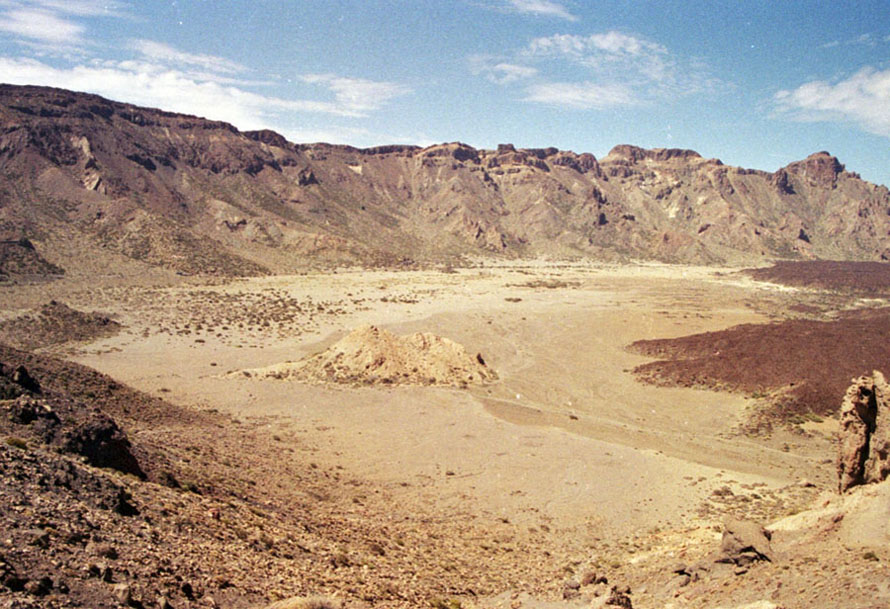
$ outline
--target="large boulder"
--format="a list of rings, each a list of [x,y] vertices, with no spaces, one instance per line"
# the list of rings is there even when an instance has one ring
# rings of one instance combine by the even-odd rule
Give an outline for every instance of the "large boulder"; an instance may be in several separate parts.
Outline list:
[[[41,393],[39,384],[23,366],[11,367],[0,362],[0,400],[5,400],[14,399],[20,396],[25,395],[37,394]]]
[[[771,534],[760,525],[754,522],[732,518],[727,518],[724,523],[724,531],[722,539],[720,555],[715,562],[731,563],[741,567],[756,561],[773,561],[773,555],[770,543]]]
[[[890,417],[887,400],[890,395],[890,390],[882,373],[875,370],[871,376],[863,376],[853,380],[844,397],[840,413],[839,449],[837,467],[839,483],[839,492],[843,493],[857,485],[879,482],[887,478],[890,473]]]
[[[112,418],[100,412],[94,412],[76,423],[72,428],[65,431],[61,438],[62,450],[84,456],[88,463],[97,467],[107,467],[145,479],[145,475],[131,451],[131,445],[126,435]]]

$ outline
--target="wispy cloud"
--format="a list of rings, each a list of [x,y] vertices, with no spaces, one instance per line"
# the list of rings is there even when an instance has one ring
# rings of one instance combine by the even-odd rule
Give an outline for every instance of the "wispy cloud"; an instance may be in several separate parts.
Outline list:
[[[501,85],[523,82],[525,101],[578,109],[601,109],[620,105],[654,103],[719,89],[724,83],[709,75],[707,67],[697,60],[681,58],[673,54],[662,44],[637,35],[613,30],[588,35],[562,34],[534,38],[510,57],[470,57],[471,71]]]
[[[781,90],[774,96],[779,115],[806,122],[839,121],[850,121],[869,133],[890,137],[890,69],[882,70],[866,67],[846,79],[833,83],[825,81],[812,81],[804,84],[793,90]]]
[[[40,8],[14,8],[0,14],[0,30],[28,40],[57,45],[62,44],[69,45],[79,43],[85,30],[83,26],[60,17],[57,13]]]
[[[97,61],[68,68],[58,68],[32,58],[0,58],[0,73],[6,83],[51,86],[90,92],[121,101],[230,122],[242,129],[275,128],[279,125],[289,123],[294,113],[324,114],[345,117],[364,117],[367,112],[379,108],[395,95],[406,92],[389,83],[327,77],[331,88],[337,87],[332,100],[287,99],[255,93],[236,86],[229,86],[213,80],[198,80],[181,71],[140,61]]]
[[[508,62],[495,57],[480,55],[469,56],[470,70],[475,75],[483,75],[486,79],[499,84],[505,84],[534,77],[538,74],[538,69],[531,66]]]
[[[590,82],[578,83],[552,82],[532,85],[528,88],[525,101],[535,102],[549,105],[580,109],[600,109],[635,103],[634,94],[626,86],[605,84]]]
[[[72,15],[94,17],[98,16],[121,17],[126,15],[123,4],[119,2],[103,0],[0,0],[0,6],[30,6]]]
[[[117,3],[94,0],[0,0],[0,30],[17,42],[27,47],[66,51],[87,44],[85,27],[77,18],[106,16],[113,17],[122,17],[124,13]]]
[[[130,40],[130,48],[135,51],[146,60],[176,66],[181,69],[193,67],[215,73],[235,74],[246,71],[245,66],[221,57],[203,54],[195,54],[184,52],[166,44],[144,39]]]
[[[599,53],[614,57],[628,56],[636,57],[667,54],[667,50],[663,45],[638,37],[612,30],[611,31],[584,36],[564,34],[535,38],[528,44],[528,51],[532,54],[558,53],[585,60]]]
[[[333,93],[335,98],[335,105],[344,111],[353,115],[360,116],[370,111],[378,110],[389,101],[394,98],[412,92],[409,88],[397,83],[336,76],[332,74],[305,74],[299,78],[306,83],[323,85]]]
[[[869,33],[865,33],[853,38],[845,40],[834,40],[819,46],[819,48],[825,49],[834,48],[842,46],[859,46],[876,47],[880,41],[886,42],[890,40],[890,36],[888,36],[881,38]]]
[[[677,75],[676,61],[664,46],[650,40],[616,31],[609,31],[585,36],[563,34],[533,39],[525,50],[526,54],[533,57],[546,57],[566,60],[589,69],[601,78],[644,81],[665,85]]]
[[[558,18],[573,21],[577,21],[577,17],[572,14],[562,3],[551,0],[507,0],[508,7],[515,12]]]

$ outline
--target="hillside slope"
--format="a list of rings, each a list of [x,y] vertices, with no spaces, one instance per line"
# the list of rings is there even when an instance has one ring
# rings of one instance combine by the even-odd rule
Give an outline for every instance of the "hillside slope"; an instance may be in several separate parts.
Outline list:
[[[890,195],[887,188],[865,182],[824,151],[770,173],[731,167],[688,150],[616,147],[604,158],[554,149],[517,149],[508,144],[482,151],[456,142],[428,147],[392,146],[362,149],[324,144],[293,144],[272,131],[240,132],[229,124],[108,101],[97,96],[49,88],[0,85],[0,241],[36,245],[28,254],[46,262],[28,267],[83,273],[136,272],[151,265],[187,274],[249,275],[297,270],[313,264],[435,262],[470,255],[592,257],[611,260],[638,258],[697,263],[749,262],[768,257],[876,260],[890,257],[885,237],[890,233]]]

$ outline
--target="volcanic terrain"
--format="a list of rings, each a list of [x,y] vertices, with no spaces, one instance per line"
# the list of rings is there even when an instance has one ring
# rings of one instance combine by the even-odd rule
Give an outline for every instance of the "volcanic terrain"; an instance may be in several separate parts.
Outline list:
[[[281,608],[759,608],[884,607],[890,600],[887,502],[890,467],[890,389],[886,387],[890,294],[885,263],[890,203],[887,188],[866,183],[825,152],[770,173],[729,167],[690,151],[617,146],[604,158],[552,149],[389,146],[363,150],[325,144],[295,144],[270,131],[241,133],[233,126],[61,90],[1,85],[0,90],[0,471],[0,599],[8,607]]]

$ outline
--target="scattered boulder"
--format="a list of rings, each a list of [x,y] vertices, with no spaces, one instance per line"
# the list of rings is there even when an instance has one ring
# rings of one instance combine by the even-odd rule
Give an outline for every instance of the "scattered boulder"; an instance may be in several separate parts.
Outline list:
[[[890,392],[882,372],[874,371],[871,376],[863,376],[853,380],[844,397],[840,413],[840,428],[837,467],[839,486],[839,492],[844,493],[854,486],[883,481],[890,473],[890,426],[886,422],[889,414],[887,401]]]
[[[462,345],[431,333],[416,333],[405,336],[398,336],[384,329],[369,325],[358,328],[323,352],[295,363],[282,363],[265,368],[242,371],[233,375],[263,378],[290,379],[308,382],[324,382],[360,384],[465,386],[493,381],[498,377],[486,364],[481,354],[470,355]]]
[[[9,420],[14,423],[22,425],[27,425],[45,419],[47,424],[54,426],[59,423],[59,417],[44,400],[38,400],[34,399],[29,396],[22,395],[9,403],[7,407]]]
[[[41,392],[39,383],[31,376],[25,367],[20,365],[14,368],[6,365],[0,362],[0,399],[14,399],[23,395],[39,394]]]
[[[608,594],[597,597],[591,605],[591,609],[596,608],[619,607],[623,609],[633,609],[632,601],[630,597],[631,591],[628,586],[612,586]]]
[[[24,366],[18,366],[12,374],[12,381],[22,387],[26,390],[35,393],[40,393],[40,385],[28,372]]]
[[[84,456],[90,464],[99,467],[107,467],[135,475],[140,478],[145,478],[145,474],[140,467],[136,459],[130,451],[131,445],[126,435],[113,419],[101,413],[95,413],[90,417],[64,433],[61,440],[63,450]]]
[[[722,539],[720,553],[715,562],[722,563],[730,563],[740,567],[744,567],[756,561],[773,561],[773,553],[770,545],[771,533],[755,522],[731,518],[727,518],[724,523],[724,531]]]

